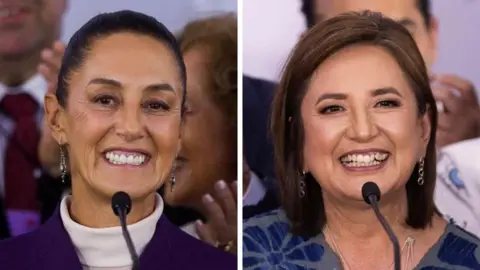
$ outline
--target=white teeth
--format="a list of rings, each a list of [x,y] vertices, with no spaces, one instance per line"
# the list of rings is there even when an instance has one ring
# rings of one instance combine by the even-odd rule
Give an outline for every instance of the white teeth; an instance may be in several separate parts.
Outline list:
[[[143,164],[145,161],[146,157],[144,154],[138,153],[130,153],[132,154],[126,153],[120,153],[108,152],[105,154],[105,158],[110,162],[114,164],[121,165],[125,164],[138,166],[139,165]]]
[[[375,152],[374,153],[362,154],[354,154],[348,155],[341,157],[341,162],[349,167],[353,167],[370,166],[377,165],[386,160],[389,155],[389,154],[385,153]]]

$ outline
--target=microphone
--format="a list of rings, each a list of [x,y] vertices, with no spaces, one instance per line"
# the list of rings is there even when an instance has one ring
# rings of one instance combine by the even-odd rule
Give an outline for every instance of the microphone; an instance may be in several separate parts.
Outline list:
[[[389,225],[386,220],[380,212],[378,204],[380,197],[381,193],[378,185],[373,182],[366,182],[362,187],[362,195],[365,202],[371,206],[375,213],[377,218],[380,222],[384,229],[388,235],[393,245],[394,251],[394,270],[400,270],[401,268],[400,253],[400,249],[399,245],[398,240],[394,233]]]
[[[138,262],[139,260],[130,235],[127,229],[126,217],[129,213],[131,209],[131,204],[132,204],[130,196],[126,192],[120,191],[115,193],[112,197],[111,201],[112,207],[114,214],[118,216],[120,220],[121,225],[124,239],[125,239],[130,255],[132,259],[133,265],[132,270],[138,270]]]

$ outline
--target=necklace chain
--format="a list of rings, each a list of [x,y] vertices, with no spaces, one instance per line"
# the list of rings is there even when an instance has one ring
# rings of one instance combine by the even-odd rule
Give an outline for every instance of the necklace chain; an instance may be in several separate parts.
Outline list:
[[[404,243],[404,244],[400,252],[400,256],[401,258],[406,247],[407,250],[404,269],[403,270],[411,269],[412,261],[413,263],[414,249],[415,240],[412,236],[408,236]],[[344,257],[329,228],[328,225],[325,225],[325,231],[332,243],[334,250],[340,258],[346,269],[344,270],[350,270],[352,269],[348,264]],[[390,269],[395,266],[393,261],[392,263],[388,269]]]

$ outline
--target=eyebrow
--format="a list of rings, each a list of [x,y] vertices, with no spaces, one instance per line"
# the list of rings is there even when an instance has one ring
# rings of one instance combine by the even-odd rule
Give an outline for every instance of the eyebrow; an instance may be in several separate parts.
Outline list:
[[[410,27],[416,27],[416,23],[412,20],[408,18],[403,18],[399,20],[396,21],[405,27],[407,28]]]
[[[381,88],[375,89],[371,91],[371,96],[373,97],[388,94],[392,94],[396,95],[400,97],[403,97],[398,90],[392,87],[385,87]],[[318,104],[323,101],[326,100],[330,99],[339,100],[345,100],[347,99],[347,95],[342,93],[325,93],[320,96],[317,100],[316,104]]]
[[[113,79],[101,78],[95,78],[91,80],[90,80],[87,86],[93,84],[103,85],[107,85],[116,88],[121,88],[123,87],[122,83],[118,81]],[[156,83],[158,84],[154,84],[148,85],[145,89],[146,91],[151,92],[164,91],[168,91],[175,92],[173,87],[170,84],[166,83]]]

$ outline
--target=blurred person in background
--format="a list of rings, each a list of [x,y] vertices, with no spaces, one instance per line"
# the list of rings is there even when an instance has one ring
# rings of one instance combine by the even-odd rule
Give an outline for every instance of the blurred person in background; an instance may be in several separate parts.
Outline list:
[[[413,37],[423,57],[429,73],[433,91],[439,113],[436,144],[442,155],[450,156],[457,161],[459,166],[468,159],[479,159],[479,155],[475,152],[476,158],[471,156],[471,149],[480,147],[480,110],[475,89],[471,82],[458,76],[449,74],[433,74],[431,69],[437,57],[439,20],[431,14],[431,0],[361,0],[302,0],[302,13],[304,14],[307,27],[311,28],[317,23],[344,12],[366,10],[377,11],[395,20],[407,28]],[[437,205],[442,213],[456,221],[462,227],[480,236],[480,180],[480,166],[462,171],[462,167],[454,166],[445,159],[438,162],[438,171],[443,174],[439,176],[435,195]],[[463,142],[458,146],[454,145]]]
[[[67,165],[70,169],[72,180],[72,192],[61,200],[60,206],[46,223],[35,231],[0,242],[0,266],[5,269],[156,269],[236,269],[236,257],[210,246],[190,236],[169,222],[163,211],[164,205],[163,199],[157,193],[157,189],[171,179],[172,166],[179,151],[182,121],[185,116],[186,74],[182,54],[174,36],[165,26],[152,17],[134,11],[120,11],[97,15],[80,28],[72,37],[65,51],[58,77],[58,86],[55,93],[48,93],[45,98],[46,119],[52,135],[60,148],[61,177],[65,177]],[[132,250],[127,247],[119,218],[112,208],[112,196],[119,191],[125,191],[131,202],[125,221],[132,240]],[[132,253],[140,255],[137,262]]]
[[[278,189],[275,178],[273,162],[273,148],[270,135],[268,129],[271,104],[276,86],[275,83],[267,81],[262,79],[244,75],[242,92],[243,96],[243,136],[244,150],[243,177],[243,218],[248,218],[255,215],[275,209],[279,206]]]
[[[0,229],[0,238],[18,235],[32,230],[39,226],[41,221],[46,219],[50,216],[58,201],[61,191],[60,182],[45,173],[41,173],[41,166],[38,159],[40,134],[43,116],[43,98],[47,91],[53,91],[53,86],[47,84],[45,80],[52,74],[48,71],[50,66],[57,70],[64,47],[57,41],[60,37],[62,17],[66,9],[66,0],[1,0],[0,5],[2,15],[0,19],[0,168],[0,200],[4,200],[0,212],[0,216],[5,216],[7,228]],[[58,151],[56,144],[53,148],[45,147],[43,151],[50,152]],[[51,135],[47,140],[52,141]]]
[[[193,21],[187,24],[178,38],[185,62],[187,73],[187,87],[188,91],[185,116],[181,134],[181,147],[175,162],[174,179],[166,184],[163,192],[166,203],[174,207],[181,207],[194,210],[197,214],[198,220],[184,220],[178,223],[185,231],[215,246],[236,253],[237,223],[237,79],[237,19],[235,14],[221,14],[216,16]]]

